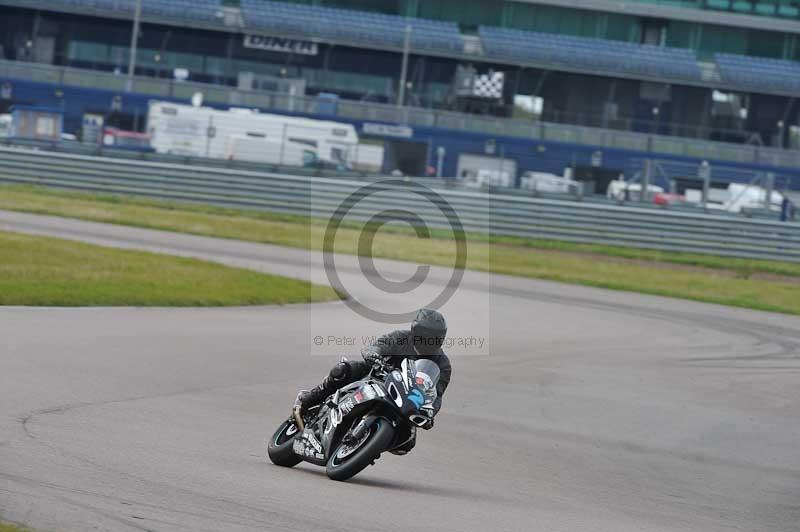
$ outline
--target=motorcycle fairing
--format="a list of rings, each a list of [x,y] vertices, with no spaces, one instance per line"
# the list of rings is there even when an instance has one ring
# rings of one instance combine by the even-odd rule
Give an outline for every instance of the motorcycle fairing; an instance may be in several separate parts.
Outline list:
[[[325,458],[326,460],[341,437],[341,433],[350,428],[343,425],[342,421],[355,412],[360,413],[370,409],[372,404],[387,395],[379,383],[359,381],[340,389],[333,397],[330,403],[326,406],[325,411],[321,411],[317,422],[313,425],[319,430]]]
[[[312,428],[306,427],[301,435],[294,440],[292,449],[296,455],[306,461],[319,465],[324,466],[326,462],[326,459],[322,444],[317,438]]]

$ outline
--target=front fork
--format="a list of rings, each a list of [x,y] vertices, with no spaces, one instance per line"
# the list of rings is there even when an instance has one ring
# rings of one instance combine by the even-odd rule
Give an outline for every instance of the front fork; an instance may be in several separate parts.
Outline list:
[[[292,412],[294,421],[296,425],[301,433],[304,429],[304,422],[300,413],[300,409],[299,407],[295,407]]]
[[[360,422],[353,428],[350,434],[351,438],[357,439],[361,437],[366,429],[372,425],[377,419],[384,419],[388,423],[390,423],[393,427],[396,424],[384,416],[375,414],[368,414],[362,418]]]

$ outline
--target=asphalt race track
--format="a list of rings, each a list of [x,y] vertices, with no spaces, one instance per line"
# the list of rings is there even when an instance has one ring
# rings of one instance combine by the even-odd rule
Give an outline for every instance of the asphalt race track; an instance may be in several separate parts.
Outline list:
[[[406,457],[386,455],[348,484],[329,481],[321,468],[306,465],[284,470],[265,459],[265,440],[287,413],[297,388],[316,384],[336,359],[308,354],[309,308],[304,306],[222,309],[95,309],[1,308],[0,321],[0,516],[46,531],[242,531],[246,530],[437,531],[507,530],[556,532],[601,531],[800,531],[800,318],[536,281],[468,273],[458,292],[459,303],[448,310],[451,334],[466,334],[479,325],[474,308],[484,308],[491,285],[491,355],[454,357],[454,378],[434,430],[421,434],[417,448]],[[321,276],[318,265],[303,251],[29,215],[0,213],[0,228],[199,257],[280,274]],[[341,302],[316,305],[312,314],[347,335],[371,334]],[[401,270],[408,265],[379,261],[379,270]],[[355,268],[343,270],[355,287],[360,283]],[[447,273],[434,269],[432,279],[447,279]]]

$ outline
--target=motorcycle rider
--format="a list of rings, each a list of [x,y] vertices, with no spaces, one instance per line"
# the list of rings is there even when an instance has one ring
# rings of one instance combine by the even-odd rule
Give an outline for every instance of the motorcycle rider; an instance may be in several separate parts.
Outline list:
[[[383,361],[396,368],[400,366],[403,359],[429,359],[438,365],[440,372],[437,388],[437,398],[434,404],[434,415],[440,410],[443,395],[450,381],[452,370],[449,359],[442,349],[447,330],[446,322],[442,314],[432,309],[425,308],[418,310],[409,330],[397,330],[379,337],[373,344],[362,349],[363,361],[349,361],[344,359],[335,365],[319,385],[312,389],[299,392],[294,405],[293,416],[301,416],[311,407],[321,404],[324,399],[340,388],[363,378],[367,375],[376,361]],[[413,436],[401,452],[406,452],[414,446]],[[423,428],[427,430],[433,427],[433,416]]]

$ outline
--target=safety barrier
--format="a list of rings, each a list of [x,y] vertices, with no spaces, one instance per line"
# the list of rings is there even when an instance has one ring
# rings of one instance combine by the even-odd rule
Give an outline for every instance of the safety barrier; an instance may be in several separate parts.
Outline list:
[[[434,226],[448,227],[449,219],[439,211],[437,203],[444,201],[453,207],[466,231],[502,235],[721,255],[748,258],[782,260],[800,262],[800,224],[711,214],[693,213],[580,201],[546,199],[515,195],[495,194],[434,184],[438,198],[410,203],[417,188],[406,184],[392,188],[401,205],[414,205],[424,219]],[[0,147],[0,182],[36,184],[67,189],[141,196],[320,217],[327,217],[366,182],[350,179],[290,175],[200,166],[192,166],[39,151],[21,148]],[[366,217],[383,200],[376,196],[363,198],[354,205],[351,215]]]

